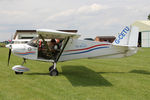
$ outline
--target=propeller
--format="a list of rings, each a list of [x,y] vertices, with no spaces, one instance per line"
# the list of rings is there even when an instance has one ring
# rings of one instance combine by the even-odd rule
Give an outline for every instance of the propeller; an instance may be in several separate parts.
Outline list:
[[[8,65],[9,65],[11,53],[11,49],[9,49],[8,60]]]

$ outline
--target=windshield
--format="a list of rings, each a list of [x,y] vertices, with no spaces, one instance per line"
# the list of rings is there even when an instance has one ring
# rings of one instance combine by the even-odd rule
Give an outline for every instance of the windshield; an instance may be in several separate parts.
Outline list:
[[[38,45],[38,42],[39,38],[37,37],[28,42],[28,45],[35,47],[39,46]]]

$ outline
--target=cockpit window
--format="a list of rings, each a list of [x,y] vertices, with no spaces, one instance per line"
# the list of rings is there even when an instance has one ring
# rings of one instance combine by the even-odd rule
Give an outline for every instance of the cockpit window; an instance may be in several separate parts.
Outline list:
[[[38,45],[38,42],[39,38],[37,37],[33,39],[29,42],[28,41],[28,45],[35,47],[39,46]]]

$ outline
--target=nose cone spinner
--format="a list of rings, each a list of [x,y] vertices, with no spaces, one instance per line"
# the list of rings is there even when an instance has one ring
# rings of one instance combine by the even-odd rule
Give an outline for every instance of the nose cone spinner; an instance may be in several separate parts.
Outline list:
[[[12,47],[12,45],[10,44],[8,44],[4,47],[11,49]]]

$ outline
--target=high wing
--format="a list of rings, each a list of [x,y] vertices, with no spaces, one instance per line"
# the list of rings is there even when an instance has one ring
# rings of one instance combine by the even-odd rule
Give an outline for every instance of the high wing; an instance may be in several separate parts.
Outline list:
[[[54,62],[57,62],[62,54],[66,46],[67,45],[70,38],[75,39],[79,38],[81,36],[78,34],[69,32],[65,32],[53,30],[47,29],[40,29],[36,30],[37,33],[41,39],[42,39],[45,46],[47,50],[52,57],[52,60],[54,60]],[[50,51],[47,43],[45,40],[47,39],[58,39],[62,41],[62,42],[58,44],[56,45],[59,45],[60,49],[58,50],[56,51],[58,51],[57,54],[53,55],[52,53],[51,55],[51,49]],[[60,44],[62,45],[60,46],[59,44]]]
[[[42,35],[44,39],[45,38],[63,38],[70,37],[74,38],[78,38],[81,36],[78,34],[69,32],[65,32],[53,30],[47,29],[38,29],[36,30],[38,34],[38,35]]]

